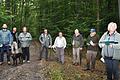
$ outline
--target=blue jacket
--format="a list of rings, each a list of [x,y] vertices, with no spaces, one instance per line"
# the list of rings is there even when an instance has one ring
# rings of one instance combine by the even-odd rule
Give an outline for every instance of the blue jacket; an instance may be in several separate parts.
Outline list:
[[[8,30],[5,31],[1,30],[0,31],[0,46],[1,44],[4,45],[11,45],[13,41],[13,38],[11,32]]]

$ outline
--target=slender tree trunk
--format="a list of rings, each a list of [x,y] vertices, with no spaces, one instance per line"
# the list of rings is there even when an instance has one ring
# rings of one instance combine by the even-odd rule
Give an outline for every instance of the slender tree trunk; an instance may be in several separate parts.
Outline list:
[[[99,0],[97,0],[97,32],[99,32],[99,22],[100,18],[99,7]]]
[[[120,21],[120,0],[118,0],[118,4],[119,14],[119,23]]]

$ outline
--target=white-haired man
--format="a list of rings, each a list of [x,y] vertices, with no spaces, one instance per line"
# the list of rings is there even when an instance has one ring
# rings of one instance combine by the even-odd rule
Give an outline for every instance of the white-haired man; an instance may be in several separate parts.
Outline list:
[[[117,80],[119,80],[119,67],[120,53],[120,34],[116,31],[117,27],[117,24],[113,22],[112,22],[108,24],[108,31],[104,33],[100,40],[99,41],[99,45],[102,49],[102,54],[101,52],[103,59],[104,57],[107,74],[107,80],[114,80],[112,79]]]

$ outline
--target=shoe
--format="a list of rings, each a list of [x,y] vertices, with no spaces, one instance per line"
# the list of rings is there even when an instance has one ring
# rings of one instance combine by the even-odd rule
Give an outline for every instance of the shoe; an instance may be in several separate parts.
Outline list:
[[[77,66],[79,66],[79,63],[74,64]]]
[[[0,62],[0,65],[4,64],[2,63],[4,62]]]
[[[88,68],[84,68],[86,69],[82,69],[85,71],[91,70]]]
[[[27,61],[23,60],[23,64],[24,63]]]
[[[91,72],[94,72],[95,70],[96,69],[91,69]]]
[[[11,63],[12,62],[8,61],[7,64],[10,65]]]
[[[30,63],[29,59],[27,62]]]
[[[72,63],[72,65],[75,65],[77,63]]]

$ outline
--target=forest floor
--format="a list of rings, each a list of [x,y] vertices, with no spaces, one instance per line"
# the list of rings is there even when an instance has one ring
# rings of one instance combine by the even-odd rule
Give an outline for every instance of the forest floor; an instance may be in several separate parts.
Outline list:
[[[65,64],[63,65],[56,61],[53,54],[55,54],[51,49],[50,52],[52,56],[50,60],[46,62],[47,61],[43,61],[41,62],[38,60],[40,48],[38,42],[33,42],[30,48],[31,56],[31,62],[29,63],[24,63],[23,65],[19,65],[16,67],[15,67],[11,65],[7,65],[5,62],[4,64],[0,66],[0,80],[106,80],[105,72],[104,68],[104,64],[98,60],[97,59],[96,66],[96,70],[94,72],[88,71],[84,71],[83,68],[85,68],[85,59],[83,59],[82,66],[76,66],[72,65],[72,57],[70,56],[65,55]]]

